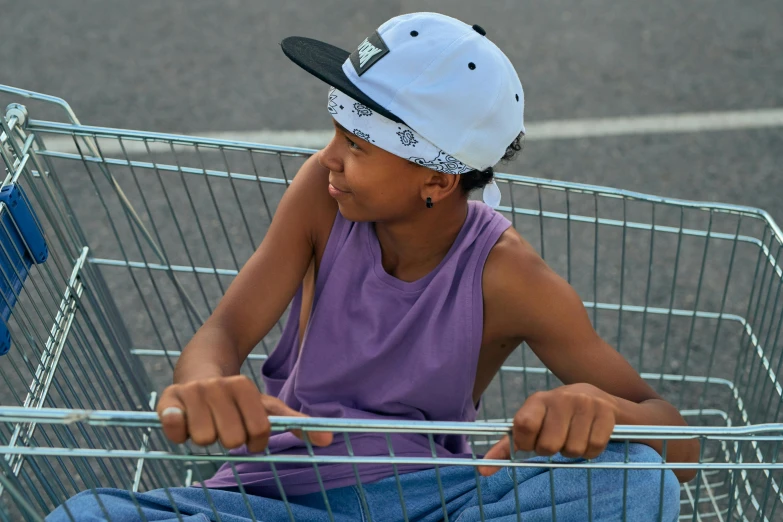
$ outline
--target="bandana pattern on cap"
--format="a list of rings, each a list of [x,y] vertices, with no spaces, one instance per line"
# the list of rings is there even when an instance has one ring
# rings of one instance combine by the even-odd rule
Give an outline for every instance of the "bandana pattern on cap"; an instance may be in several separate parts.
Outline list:
[[[447,174],[461,174],[475,170],[446,153],[405,125],[396,123],[377,113],[334,88],[330,88],[329,95],[328,110],[338,123],[359,137],[393,154],[422,166]]]
[[[447,174],[459,175],[475,170],[437,147],[406,125],[394,122],[351,98],[337,89],[330,87],[328,98],[328,111],[338,123],[358,137],[397,156],[422,166]],[[484,202],[496,209],[499,204],[500,192],[494,181],[485,186],[483,196]]]

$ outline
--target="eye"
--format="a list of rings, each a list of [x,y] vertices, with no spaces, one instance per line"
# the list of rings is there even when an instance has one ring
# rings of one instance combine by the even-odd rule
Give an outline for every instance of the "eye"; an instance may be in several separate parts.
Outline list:
[[[353,148],[356,150],[361,150],[359,146],[349,138],[346,136],[345,138],[349,145],[349,148]]]

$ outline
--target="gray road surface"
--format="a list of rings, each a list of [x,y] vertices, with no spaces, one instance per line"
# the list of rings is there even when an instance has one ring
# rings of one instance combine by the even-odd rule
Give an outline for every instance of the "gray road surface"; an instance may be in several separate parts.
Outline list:
[[[60,96],[70,102],[83,122],[99,125],[177,132],[328,129],[323,86],[284,58],[278,44],[287,35],[311,36],[350,49],[388,17],[420,9],[443,12],[483,26],[516,66],[526,89],[528,121],[545,120],[783,107],[782,77],[783,7],[776,1],[747,2],[724,0],[699,5],[670,1],[622,6],[608,0],[532,2],[493,1],[489,3],[434,1],[377,2],[292,0],[284,2],[229,1],[219,4],[203,1],[105,3],[66,1],[41,6],[7,0],[0,3],[0,31],[7,36],[0,47],[0,82]],[[682,197],[735,202],[763,206],[779,217],[780,200],[775,175],[781,162],[783,130],[574,140],[553,143],[529,142],[524,155],[506,170],[551,178],[576,180]]]
[[[271,130],[318,130],[328,128],[324,86],[286,60],[277,43],[287,35],[313,36],[350,49],[390,16],[415,10],[440,11],[483,26],[516,65],[526,90],[528,121],[637,116],[671,113],[783,108],[783,60],[783,5],[773,1],[684,4],[672,1],[629,5],[600,0],[585,2],[303,2],[198,1],[113,3],[65,1],[41,5],[0,0],[0,73],[0,82],[63,97],[85,124],[182,133]],[[501,170],[540,177],[590,183],[683,198],[760,206],[781,220],[780,166],[783,162],[783,128],[754,130],[529,141],[519,159]],[[148,224],[154,220],[175,263],[237,268],[247,257],[269,222],[254,189],[239,190],[239,201],[226,183],[216,185],[216,207],[201,180],[154,179],[151,172],[138,173],[145,189],[157,188],[145,209],[131,171],[114,168]],[[583,224],[571,229],[546,221],[547,260],[562,274],[568,274],[585,300],[639,304],[668,308],[675,271],[676,235],[656,234],[652,266],[649,232],[602,228],[598,264],[594,264],[595,230]],[[744,369],[742,326],[730,321],[717,330],[715,321],[674,318],[669,329],[666,318],[604,311],[595,315],[600,333],[646,371],[706,373],[746,383],[763,380],[758,365]],[[680,254],[673,307],[749,314],[760,323],[759,338],[773,346],[781,314],[775,293],[764,289],[758,310],[747,309],[750,292],[769,287],[768,275],[755,275],[758,248],[741,244],[730,272],[732,243],[711,242],[705,263],[703,240],[686,237]],[[138,348],[162,343],[175,350],[193,331],[169,280],[154,277],[165,297],[159,299],[147,273],[138,270],[140,285],[116,269],[106,271],[109,287]],[[57,171],[98,257],[122,257],[97,194],[109,194],[105,181],[92,185],[82,164],[62,162]],[[702,384],[675,387],[661,382],[658,387],[680,405],[725,407],[732,399],[724,389],[709,390]],[[182,278],[203,315],[217,301],[227,280]],[[106,201],[132,260],[143,259],[115,199]],[[492,386],[517,390],[544,386],[543,378],[528,382],[512,376]],[[539,248],[542,233],[537,219],[527,218],[517,226]],[[146,360],[156,386],[164,385],[169,375],[166,363]],[[87,354],[92,334],[86,326],[67,349]],[[649,206],[631,203],[625,217],[642,222],[651,220]],[[561,195],[544,193],[544,209],[564,213],[567,204]],[[573,196],[571,211],[592,215],[594,199]],[[601,216],[623,220],[623,207],[601,199]],[[707,214],[690,212],[683,217],[686,227],[707,228]],[[678,227],[678,210],[661,209],[655,223]],[[499,388],[487,403],[490,417],[509,413],[500,401]],[[713,230],[733,234],[737,219],[716,216]],[[516,193],[516,203],[536,207],[536,193]],[[767,397],[768,388],[748,388],[750,404]],[[93,369],[65,364],[66,375],[88,376]],[[202,159],[187,150],[177,160],[198,168]],[[264,175],[280,171],[277,164],[268,158],[257,166]],[[761,227],[745,222],[740,231],[763,238]],[[196,221],[185,187],[198,204],[204,222]],[[242,172],[253,171],[246,158],[231,158]],[[206,154],[208,168],[222,169],[219,156]],[[55,113],[36,105],[35,118],[57,117]],[[266,191],[273,208],[280,191]],[[201,248],[201,226],[205,230],[207,248]],[[185,246],[191,245],[195,259],[187,259]],[[239,209],[248,211],[249,232]],[[68,389],[53,391],[55,397],[68,396]],[[183,226],[178,231],[168,205]],[[98,398],[82,398],[85,404],[99,404]],[[16,403],[5,393],[2,403]],[[154,159],[172,162],[169,154]]]

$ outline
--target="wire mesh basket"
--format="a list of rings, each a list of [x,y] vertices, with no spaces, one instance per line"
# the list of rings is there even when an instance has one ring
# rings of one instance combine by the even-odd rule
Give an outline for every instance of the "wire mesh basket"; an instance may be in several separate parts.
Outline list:
[[[77,492],[110,486],[136,492],[198,483],[231,457],[220,447],[173,446],[163,436],[154,411],[156,396],[169,382],[179,351],[207,318],[246,259],[261,242],[285,188],[311,150],[81,125],[64,100],[0,85],[0,95],[14,102],[0,119],[0,151],[6,174],[0,197],[0,286],[3,290],[0,371],[0,454],[0,520],[38,520]],[[698,465],[667,463],[649,466],[657,470],[698,467],[697,478],[681,485],[680,518],[695,520],[781,520],[783,465],[778,462],[783,441],[780,336],[783,319],[781,253],[783,234],[767,213],[756,208],[677,200],[596,186],[501,174],[495,176],[508,204],[499,209],[583,298],[596,330],[684,415],[691,427],[617,426],[614,440],[700,438],[702,451]],[[328,429],[338,433],[416,431],[431,437],[445,433],[466,435],[478,456],[508,431],[513,414],[531,393],[560,384],[524,344],[504,364],[485,394],[477,423],[415,423],[273,417],[273,429]],[[305,455],[298,461],[315,466],[341,462],[359,465],[366,462],[456,464],[439,459],[395,458],[391,447],[387,457]],[[266,358],[283,330],[280,322],[247,359],[241,371],[261,386],[257,366]],[[30,119],[34,108],[57,115],[66,122]],[[291,459],[282,455],[252,457],[281,463]],[[527,465],[516,459],[510,467]]]

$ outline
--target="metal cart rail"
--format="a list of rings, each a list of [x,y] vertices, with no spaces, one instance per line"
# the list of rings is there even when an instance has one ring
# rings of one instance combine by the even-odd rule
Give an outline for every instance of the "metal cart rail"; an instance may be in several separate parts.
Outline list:
[[[14,101],[0,117],[0,153],[6,174],[0,193],[0,314],[5,332],[0,328],[0,398],[0,520],[38,520],[78,491],[112,486],[138,492],[161,487],[189,485],[208,477],[218,463],[236,460],[219,447],[172,446],[162,435],[154,410],[157,395],[169,381],[179,350],[208,316],[239,269],[260,242],[289,181],[312,150],[82,125],[64,100],[0,84],[0,98]],[[779,340],[783,318],[781,253],[783,233],[765,211],[750,207],[678,200],[604,187],[504,174],[496,175],[507,205],[498,209],[579,292],[598,332],[622,353],[658,391],[680,409],[692,427],[617,426],[614,440],[700,438],[703,446],[698,465],[673,464],[647,465],[656,469],[699,468],[697,479],[681,486],[681,518],[695,520],[780,520],[783,516],[781,441],[783,341]],[[507,361],[483,398],[477,423],[415,423],[323,419],[273,418],[273,429],[329,429],[341,433],[414,431],[422,434],[455,433],[467,435],[477,455],[508,431],[511,416],[530,393],[560,384],[523,344]],[[395,456],[298,457],[299,461],[316,464],[379,462],[402,464],[423,461]],[[257,368],[283,331],[280,322],[252,353],[241,370],[261,386]],[[37,112],[59,115],[62,121],[31,119]],[[265,455],[252,458],[284,463],[292,457]],[[435,457],[423,460],[435,466],[456,463]],[[586,462],[577,466],[592,468],[607,466]],[[615,465],[632,472],[638,465]],[[530,466],[519,458],[510,466]]]

